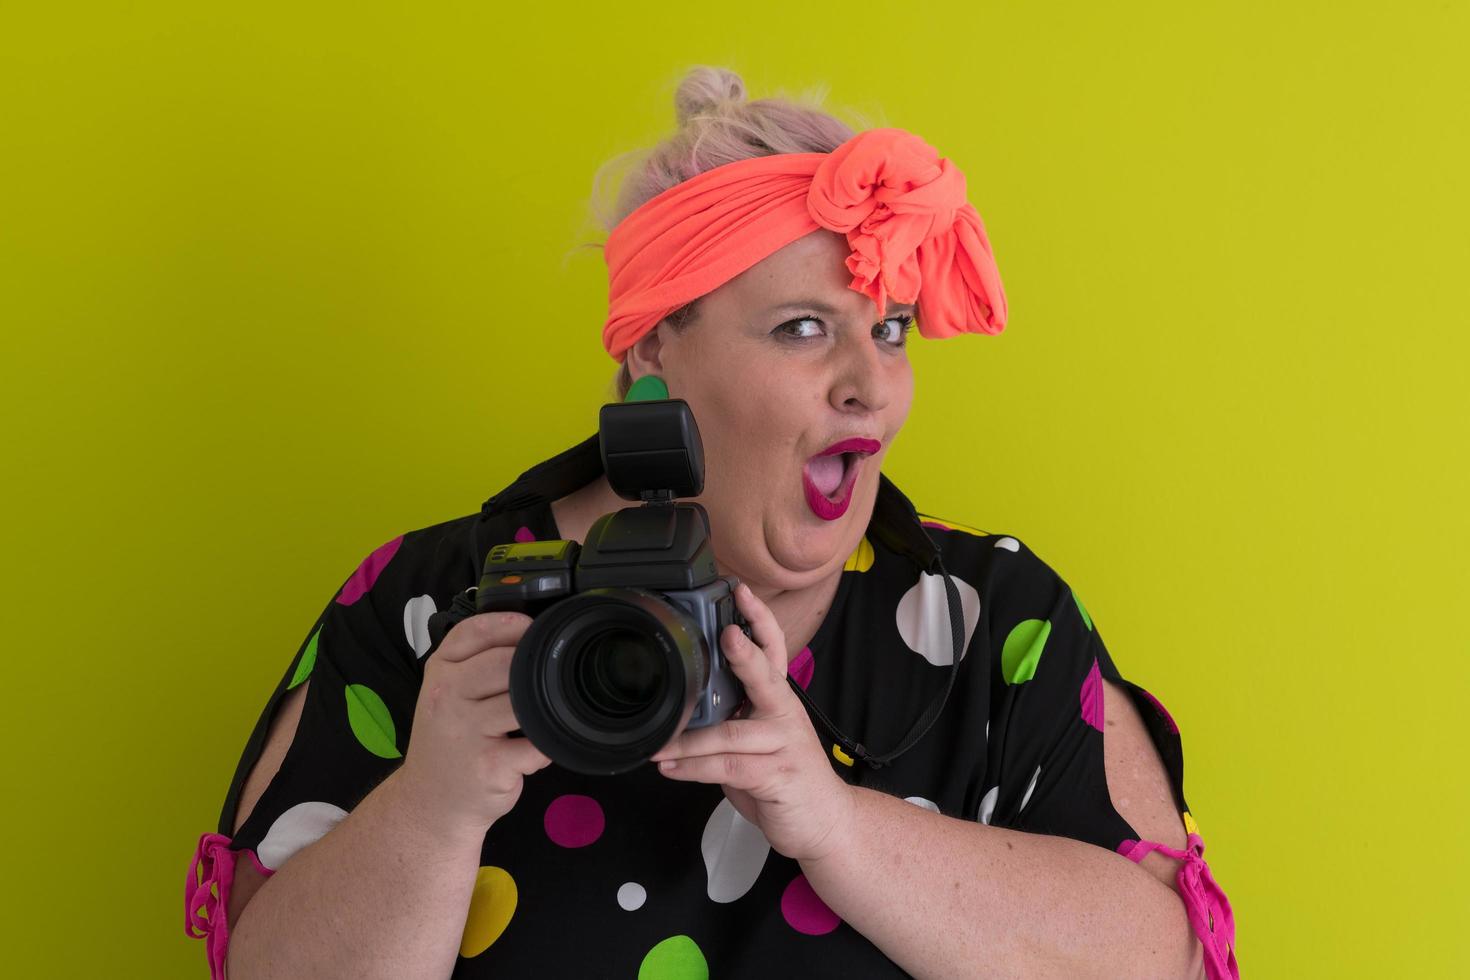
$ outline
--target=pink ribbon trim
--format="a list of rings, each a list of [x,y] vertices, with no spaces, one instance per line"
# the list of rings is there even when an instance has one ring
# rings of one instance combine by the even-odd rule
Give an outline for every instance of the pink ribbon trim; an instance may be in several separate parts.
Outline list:
[[[201,836],[189,868],[185,892],[185,934],[191,938],[205,939],[212,980],[226,980],[225,966],[229,935],[227,911],[236,865],[236,853],[230,850],[231,839],[218,833],[206,833]],[[274,872],[262,866],[253,851],[245,850],[259,872],[266,877]]]
[[[1176,880],[1193,930],[1202,942],[1208,980],[1239,980],[1239,970],[1234,951],[1235,937],[1235,921],[1229,900],[1210,872],[1207,862],[1203,859],[1204,843],[1200,835],[1189,832],[1185,850],[1179,850],[1155,841],[1122,841],[1117,851],[1136,863],[1153,850],[1182,861]]]

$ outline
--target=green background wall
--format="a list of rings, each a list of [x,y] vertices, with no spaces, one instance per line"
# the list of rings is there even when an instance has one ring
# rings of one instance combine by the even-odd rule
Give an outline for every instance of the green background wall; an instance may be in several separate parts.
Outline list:
[[[1238,952],[1245,976],[1464,976],[1466,899],[1467,483],[1467,4],[1249,3],[1022,3],[874,4],[593,5],[528,14],[486,3],[393,5],[10,4],[0,9],[0,302],[9,652],[4,712],[7,975],[205,977],[204,946],[182,936],[182,883],[193,844],[213,823],[255,716],[322,605],[366,553],[395,534],[468,513],[526,467],[592,432],[615,366],[599,345],[607,282],[586,206],[598,163],[669,135],[674,84],[692,63],[734,67],[758,97],[828,87],[827,107],[861,124],[911,128],[962,167],[996,249],[1012,312],[1003,335],[914,342],[917,400],[887,469],[925,511],[1020,535],[1084,594],[1123,673],[1159,694],[1183,728],[1189,801],[1239,919]]]

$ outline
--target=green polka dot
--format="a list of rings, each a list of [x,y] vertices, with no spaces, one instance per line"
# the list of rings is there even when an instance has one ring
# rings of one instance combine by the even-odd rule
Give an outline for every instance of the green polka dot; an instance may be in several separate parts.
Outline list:
[[[1090,632],[1094,629],[1093,624],[1089,614],[1074,590],[1072,590],[1072,596],[1085,623]]]
[[[292,677],[287,689],[293,689],[298,686],[308,678],[313,668],[317,653],[317,649],[321,628],[319,627],[312,635]]]
[[[401,754],[396,745],[396,731],[390,712],[380,697],[366,685],[350,684],[345,689],[349,724],[358,741],[369,751],[380,757],[389,759],[400,758]]]
[[[1022,621],[1012,628],[1003,645],[1001,666],[1004,679],[1011,684],[1023,683],[1033,677],[1051,628],[1050,620],[1028,619]]]
[[[641,963],[637,980],[707,980],[709,972],[706,960],[696,943],[688,935],[677,935],[663,940],[651,949]]]

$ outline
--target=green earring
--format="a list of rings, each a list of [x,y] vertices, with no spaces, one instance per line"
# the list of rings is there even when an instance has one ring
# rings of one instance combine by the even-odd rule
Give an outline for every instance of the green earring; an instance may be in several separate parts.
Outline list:
[[[664,400],[669,399],[669,391],[663,379],[656,375],[645,375],[634,382],[629,389],[624,402],[651,400]]]

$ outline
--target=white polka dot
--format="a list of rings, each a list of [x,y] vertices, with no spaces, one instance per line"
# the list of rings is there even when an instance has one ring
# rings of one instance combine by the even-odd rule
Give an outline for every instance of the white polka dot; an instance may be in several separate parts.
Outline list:
[[[417,656],[421,658],[427,653],[431,644],[427,623],[430,616],[437,612],[437,606],[432,596],[425,594],[411,598],[404,606],[404,629],[409,644]]]
[[[298,804],[285,811],[274,822],[257,849],[257,856],[263,866],[274,871],[278,869],[299,850],[321,838],[347,815],[346,811],[332,804],[312,801]]]
[[[909,647],[935,666],[946,667],[953,663],[953,642],[944,576],[921,572],[918,581],[905,592],[897,605],[896,622],[901,638]],[[951,574],[950,578],[958,591],[964,625],[962,659],[967,649],[980,615],[980,598],[975,588],[959,576]]]
[[[744,895],[753,885],[761,873],[770,850],[769,842],[759,827],[742,817],[727,798],[716,806],[708,820],[702,836],[701,848],[708,876],[707,892],[710,899],[720,903],[732,902]]]
[[[1019,543],[1017,539],[1009,536],[1005,536],[1000,538],[995,542],[994,547],[1001,548],[1014,552],[1018,552],[1019,548]]]
[[[1024,795],[1018,810],[1023,810],[1027,804],[1036,785],[1040,770],[1040,766],[1038,765],[1032,776]]]
[[[917,796],[904,797],[905,801],[925,809],[937,813],[941,812],[939,807],[933,802],[925,798]]]
[[[625,882],[619,889],[617,893],[617,901],[621,908],[627,911],[634,911],[642,907],[646,900],[646,891],[643,886],[635,882]]]
[[[977,816],[978,822],[989,826],[998,795],[999,786],[995,786],[988,790],[982,799]]]

